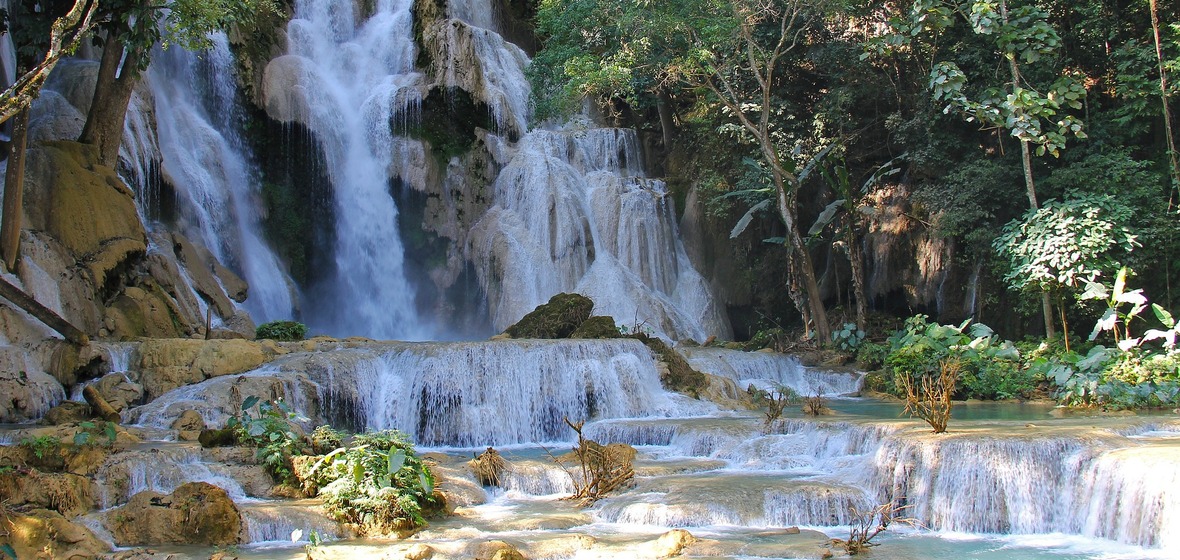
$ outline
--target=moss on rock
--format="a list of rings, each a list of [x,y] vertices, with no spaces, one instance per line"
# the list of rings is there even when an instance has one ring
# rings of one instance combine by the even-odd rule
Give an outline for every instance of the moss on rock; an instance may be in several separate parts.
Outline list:
[[[661,371],[661,384],[667,389],[688,394],[694,396],[698,396],[702,390],[708,387],[709,381],[705,374],[692,368],[684,357],[659,338],[638,333],[631,336],[646,344],[667,367],[667,371]]]
[[[539,306],[505,331],[511,338],[558,339],[569,338],[589,317],[594,305],[591,299],[580,294],[561,293],[554,296],[546,303]]]
[[[570,338],[579,339],[604,339],[619,338],[622,336],[613,318],[608,316],[591,316],[578,327],[570,336]]]

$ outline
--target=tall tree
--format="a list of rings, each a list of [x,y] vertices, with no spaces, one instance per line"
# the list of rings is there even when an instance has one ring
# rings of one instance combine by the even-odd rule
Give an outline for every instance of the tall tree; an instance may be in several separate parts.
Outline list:
[[[6,14],[19,16],[20,27],[9,30],[18,40],[18,71],[23,73],[16,82],[0,94],[0,124],[11,119],[13,133],[8,155],[3,202],[3,212],[0,218],[0,257],[9,271],[14,271],[18,259],[22,212],[26,138],[29,120],[29,108],[60,58],[73,52],[80,40],[90,29],[98,4],[97,0],[75,0],[68,10],[62,6],[30,2],[14,5],[14,14]]]
[[[673,88],[707,95],[716,111],[735,121],[739,131],[751,143],[770,172],[774,188],[776,209],[786,228],[786,246],[790,250],[810,315],[820,340],[829,341],[831,332],[811,257],[798,223],[800,181],[790,147],[782,145],[778,88],[800,61],[808,29],[821,22],[825,3],[799,0],[689,0],[685,2],[650,2],[642,0],[543,0],[538,13],[539,28],[546,42],[534,62],[533,78],[538,98],[553,96],[567,100],[585,95],[633,99],[642,94],[657,94]]]
[[[1069,72],[1039,68],[1039,74],[1051,77],[1035,83],[1025,75],[1024,67],[1036,65],[1057,68],[1052,58],[1061,46],[1060,36],[1048,22],[1047,14],[1032,3],[1011,8],[1006,0],[977,0],[966,3],[953,3],[940,0],[916,0],[905,17],[896,17],[890,20],[890,32],[874,45],[878,52],[896,51],[900,47],[911,48],[917,40],[935,44],[940,36],[958,20],[967,22],[975,34],[990,38],[997,54],[1004,62],[1008,79],[1000,85],[987,85],[974,95],[968,95],[968,77],[954,60],[944,59],[934,64],[929,74],[929,86],[936,100],[947,102],[946,112],[955,109],[961,111],[969,122],[977,122],[986,128],[1006,130],[1019,141],[1025,189],[1030,208],[1035,211],[1039,206],[1032,163],[1033,145],[1037,155],[1051,154],[1056,157],[1064,147],[1069,136],[1085,137],[1080,120],[1066,111],[1080,108],[1087,93],[1078,77]],[[1046,337],[1055,337],[1053,307],[1048,291],[1041,296]]]
[[[237,22],[273,12],[276,8],[273,0],[103,0],[99,26],[102,33],[96,40],[103,48],[93,100],[79,141],[97,146],[101,164],[114,167],[117,161],[126,113],[134,86],[150,62],[151,51],[158,43],[166,47],[174,44],[192,50],[199,50],[209,45],[209,34]]]

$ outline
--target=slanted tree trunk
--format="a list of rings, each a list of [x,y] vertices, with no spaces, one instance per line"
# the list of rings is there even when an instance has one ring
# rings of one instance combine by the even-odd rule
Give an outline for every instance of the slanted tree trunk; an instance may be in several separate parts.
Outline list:
[[[672,101],[671,96],[665,91],[661,91],[658,97],[657,104],[657,108],[660,120],[665,155],[672,150],[673,136],[675,129],[675,124],[673,116]]]
[[[141,55],[138,49],[127,50],[117,37],[108,37],[104,47],[92,103],[79,142],[96,146],[99,153],[99,163],[112,168],[116,167],[125,119],[131,95],[139,74],[138,66]]]
[[[3,202],[3,213],[0,222],[0,254],[8,271],[14,271],[19,254],[19,249],[23,203],[23,192],[25,157],[29,116],[29,109],[27,106],[14,117],[13,135],[6,172]]]
[[[82,331],[61,317],[57,313],[43,305],[14,285],[0,277],[0,296],[6,299],[18,307],[24,310],[47,326],[64,336],[68,341],[81,346],[85,346],[89,344],[88,336]]]
[[[72,52],[81,37],[88,33],[92,24],[92,17],[97,9],[99,3],[86,0],[76,0],[67,14],[55,20],[51,27],[48,49],[42,61],[30,70],[18,78],[14,84],[0,93],[0,124],[13,117],[21,110],[28,107],[37,96],[60,58]]]

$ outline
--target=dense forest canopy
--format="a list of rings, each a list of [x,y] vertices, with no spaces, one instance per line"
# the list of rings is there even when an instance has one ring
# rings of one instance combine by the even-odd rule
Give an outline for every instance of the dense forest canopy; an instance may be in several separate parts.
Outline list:
[[[959,258],[983,262],[994,282],[987,298],[1018,302],[1027,318],[1040,313],[1041,294],[1052,303],[1050,327],[1061,324],[1062,313],[1077,321],[1102,311],[1076,302],[1086,279],[1111,281],[1120,263],[1134,270],[1134,283],[1166,308],[1174,305],[1177,182],[1167,109],[1174,111],[1177,87],[1171,77],[1180,67],[1180,14],[1176,5],[1151,2],[981,2],[736,1],[649,2],[643,1],[543,0],[536,18],[544,46],[532,68],[538,119],[571,112],[587,96],[611,110],[648,114],[664,128],[664,138],[711,148],[696,163],[717,173],[705,182],[732,210],[724,216],[731,220],[776,191],[768,188],[781,178],[784,203],[761,219],[784,221],[791,261],[800,278],[816,274],[791,238],[797,236],[813,246],[845,222],[834,219],[824,233],[808,236],[807,228],[834,200],[870,196],[871,190],[902,182],[908,191],[914,217],[960,245]],[[997,240],[1017,241],[1004,227],[1030,232],[1044,205],[1075,223],[1095,213],[1112,228],[1131,237],[1084,240],[1086,251],[1049,242],[1033,253],[1013,250]],[[840,193],[826,173],[803,174],[820,155],[819,169],[843,168],[858,192]],[[901,172],[859,190],[887,161]],[[1062,252],[1057,264],[1024,262],[1048,248]],[[807,289],[787,287],[802,304],[816,296]],[[718,134],[734,142],[709,140]]]

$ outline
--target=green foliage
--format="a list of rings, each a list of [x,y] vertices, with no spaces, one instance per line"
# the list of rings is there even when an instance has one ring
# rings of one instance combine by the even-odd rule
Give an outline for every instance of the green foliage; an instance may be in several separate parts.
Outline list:
[[[1013,289],[1044,291],[1075,288],[1094,280],[1102,271],[1114,268],[1119,251],[1129,253],[1139,244],[1128,226],[1132,218],[1130,209],[1109,195],[1083,194],[1061,201],[1049,201],[1038,209],[1030,209],[1022,219],[1009,223],[993,245],[999,255],[1008,260],[1008,272],[1003,278]]]
[[[888,374],[885,387],[888,391],[897,393],[907,379],[912,387],[920,387],[922,379],[934,380],[941,375],[944,365],[952,361],[957,365],[955,398],[979,398],[984,399],[1027,398],[1037,386],[1038,378],[1035,372],[1026,372],[1020,361],[1020,353],[1012,342],[1000,339],[985,325],[966,321],[957,326],[931,323],[925,315],[917,315],[906,320],[904,328],[895,333],[889,340],[889,352],[884,362]]]
[[[433,496],[435,480],[428,467],[415,452],[406,435],[394,429],[357,435],[348,447],[341,447],[327,454],[300,475],[302,479],[320,488],[319,492],[330,515],[339,521],[359,526],[365,533],[386,533],[419,527],[425,524],[425,514],[439,505]]]
[[[764,427],[768,429],[781,418],[787,406],[803,401],[800,395],[791,388],[783,385],[776,385],[768,389],[761,389],[751,385],[747,389],[747,393],[754,402],[761,407],[765,407]]]
[[[832,332],[832,340],[837,349],[850,352],[855,352],[860,346],[866,335],[865,331],[859,329],[855,323],[845,323],[842,328]]]
[[[882,368],[890,351],[890,345],[869,341],[862,341],[858,347],[856,353],[856,362],[859,368],[866,370],[876,370]]]
[[[80,430],[74,434],[73,444],[79,447],[87,445],[102,445],[108,447],[114,444],[117,439],[116,423],[100,420],[96,421],[86,421],[79,423]]]
[[[33,437],[26,437],[21,440],[18,445],[27,449],[33,453],[37,459],[43,459],[59,450],[61,446],[60,440],[54,436],[46,435]]]
[[[1101,300],[1107,304],[1106,311],[1093,330],[1090,339],[1095,341],[1103,332],[1110,332],[1116,344],[1113,348],[1095,346],[1085,356],[1070,353],[1037,365],[1055,380],[1058,389],[1058,399],[1066,404],[1110,408],[1129,408],[1176,405],[1180,396],[1180,354],[1175,346],[1180,327],[1169,312],[1157,304],[1150,305],[1141,290],[1126,290],[1128,269],[1122,268],[1111,287],[1091,282],[1082,298]],[[1133,336],[1132,326],[1136,321],[1145,322],[1149,319],[1140,315],[1149,308],[1162,329],[1146,329],[1141,337]]]
[[[274,321],[259,325],[256,329],[256,338],[261,339],[271,339],[279,341],[298,341],[303,340],[307,332],[307,327],[303,323],[292,321]]]
[[[239,416],[231,417],[227,427],[235,430],[238,442],[257,448],[256,457],[271,476],[279,483],[292,485],[297,482],[292,463],[292,457],[306,453],[308,446],[297,423],[301,418],[281,399],[274,401],[264,401],[256,396],[249,396],[242,403]]]

